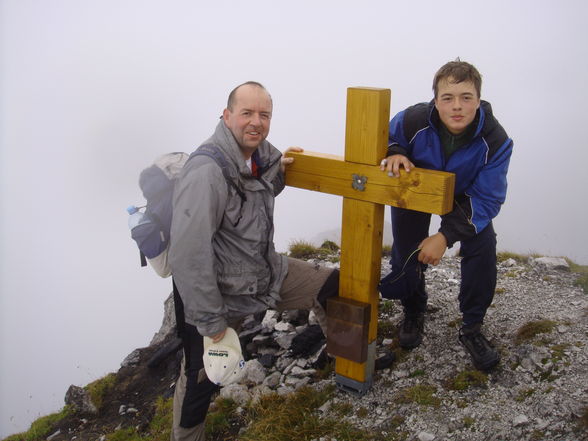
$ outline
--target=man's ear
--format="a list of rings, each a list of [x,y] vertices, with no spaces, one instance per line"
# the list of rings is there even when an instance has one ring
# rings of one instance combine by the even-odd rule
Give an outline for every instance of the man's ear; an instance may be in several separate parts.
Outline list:
[[[226,107],[223,111],[222,119],[226,122],[228,121],[230,113],[230,110],[227,108]]]

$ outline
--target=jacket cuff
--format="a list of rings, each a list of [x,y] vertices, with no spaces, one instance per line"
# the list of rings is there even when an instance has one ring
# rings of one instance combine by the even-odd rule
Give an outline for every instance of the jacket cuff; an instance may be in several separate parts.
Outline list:
[[[386,157],[388,157],[396,154],[400,154],[406,156],[408,156],[406,150],[397,143],[394,142],[388,146]]]
[[[447,247],[448,249],[453,247],[454,243],[458,241],[459,240],[456,234],[452,233],[448,228],[444,228],[442,227],[438,230],[445,238],[447,243]]]
[[[200,335],[205,336],[212,336],[218,334],[227,328],[228,324],[224,316],[219,316],[213,320],[204,322],[196,322],[194,323],[186,318],[186,322],[196,327]]]

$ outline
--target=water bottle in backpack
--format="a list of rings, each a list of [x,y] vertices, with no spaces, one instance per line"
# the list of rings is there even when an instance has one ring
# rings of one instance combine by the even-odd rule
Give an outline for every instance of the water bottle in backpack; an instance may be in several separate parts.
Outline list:
[[[131,204],[127,209],[129,215],[128,224],[129,228],[131,231],[136,227],[141,224],[149,221],[146,217],[144,213],[139,210],[143,207],[139,208]]]

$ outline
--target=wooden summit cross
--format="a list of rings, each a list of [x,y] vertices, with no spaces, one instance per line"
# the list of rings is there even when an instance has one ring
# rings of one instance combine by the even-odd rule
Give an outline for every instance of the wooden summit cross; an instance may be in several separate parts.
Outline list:
[[[327,309],[328,331],[327,344],[329,352],[336,356],[336,381],[339,388],[360,395],[370,389],[374,369],[378,314],[378,295],[377,286],[380,279],[383,232],[384,206],[389,205],[442,215],[452,210],[455,175],[444,172],[415,168],[409,174],[402,170],[400,178],[392,178],[380,170],[380,161],[386,156],[390,107],[390,89],[348,88],[347,95],[345,157],[311,152],[298,153],[290,152],[286,155],[296,159],[288,166],[285,184],[300,188],[343,196],[343,205],[339,297],[329,300]]]

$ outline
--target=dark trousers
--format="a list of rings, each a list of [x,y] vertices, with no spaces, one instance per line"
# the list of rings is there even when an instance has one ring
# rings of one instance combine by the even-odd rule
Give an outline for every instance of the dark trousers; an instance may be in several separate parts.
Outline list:
[[[496,235],[491,222],[485,229],[473,237],[460,242],[461,270],[461,284],[458,298],[464,326],[470,326],[483,321],[486,312],[492,301],[495,292],[497,272],[496,265]],[[424,274],[427,266],[418,262],[416,258],[417,253],[409,259],[410,254],[414,252],[422,240],[429,236],[430,214],[395,207],[391,207],[392,219],[393,245],[391,263],[393,273],[405,273],[409,280],[417,281],[410,285],[409,291],[401,300],[405,313],[410,314],[425,312],[428,298],[426,290]]]
[[[203,338],[198,332],[196,327],[186,323],[183,318],[183,303],[174,282],[174,303],[176,310],[176,317],[178,333],[182,340],[184,353],[184,371],[186,379],[185,388],[181,408],[180,427],[186,428],[190,428],[204,422],[210,403],[212,395],[219,390],[218,386],[214,384],[204,375],[202,371],[204,367],[203,358],[204,349],[203,342]]]

